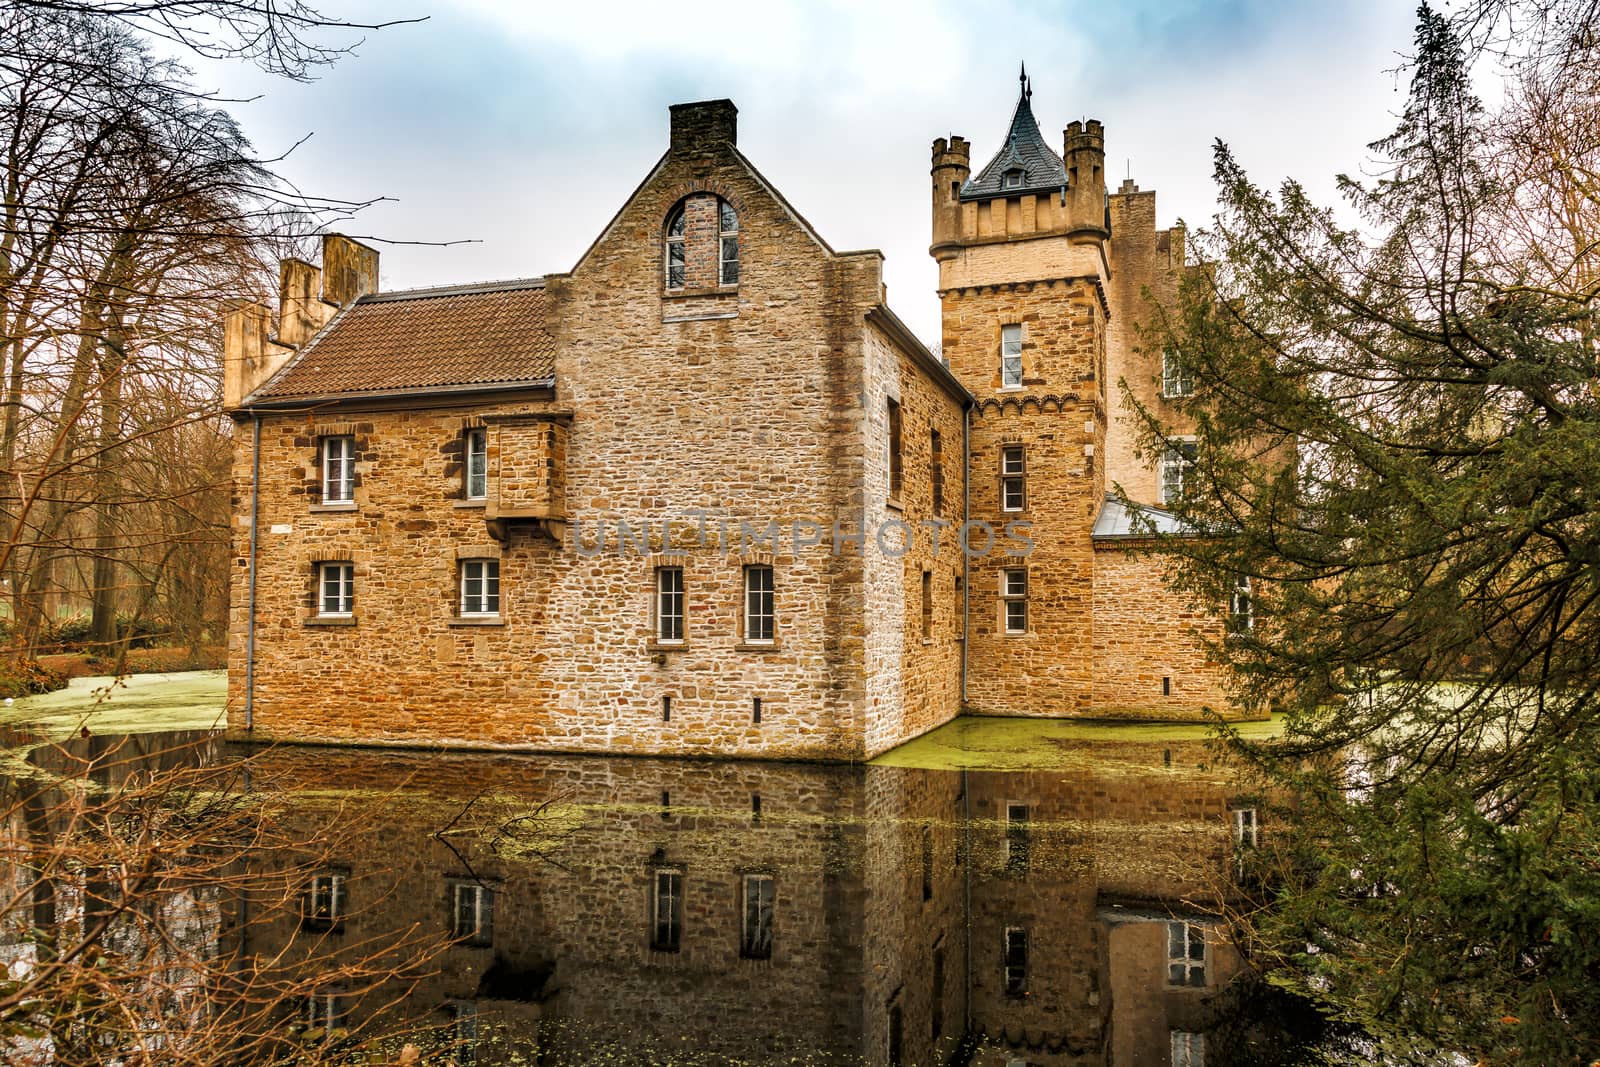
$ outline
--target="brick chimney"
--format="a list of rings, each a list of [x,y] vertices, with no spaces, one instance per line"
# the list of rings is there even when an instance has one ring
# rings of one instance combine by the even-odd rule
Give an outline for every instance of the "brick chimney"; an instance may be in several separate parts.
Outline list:
[[[736,144],[737,108],[729,99],[714,100],[671,105],[669,109],[671,118],[669,151],[673,154],[712,150],[719,143]]]

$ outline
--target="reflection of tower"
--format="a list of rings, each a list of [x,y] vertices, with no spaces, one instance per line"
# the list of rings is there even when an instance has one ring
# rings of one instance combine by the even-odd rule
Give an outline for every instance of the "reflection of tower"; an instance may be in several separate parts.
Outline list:
[[[976,399],[971,432],[971,517],[999,529],[1010,521],[1030,522],[1034,551],[1026,559],[994,553],[974,561],[970,587],[968,704],[974,711],[1021,715],[1081,714],[1091,709],[1093,556],[1090,534],[1107,486],[1102,454],[1107,430],[1108,221],[1104,177],[1104,137],[1099,121],[1072,122],[1065,131],[1061,156],[1044,141],[1031,109],[1031,85],[1026,76],[1003,144],[984,168],[972,176],[968,143],[958,136],[933,142],[931,254],[939,264],[944,357]]]

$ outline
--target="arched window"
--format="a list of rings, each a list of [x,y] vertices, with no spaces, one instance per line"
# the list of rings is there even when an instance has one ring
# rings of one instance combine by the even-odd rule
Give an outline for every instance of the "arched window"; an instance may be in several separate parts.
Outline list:
[[[674,211],[668,222],[665,241],[666,255],[666,281],[668,289],[679,289],[684,287],[686,280],[685,206],[680,204]]]
[[[688,197],[675,206],[667,218],[663,239],[666,289],[695,291],[739,285],[739,214],[730,203],[711,193],[699,193]]]
[[[720,242],[719,265],[719,285],[737,285],[739,280],[739,267],[738,216],[732,206],[725,201],[719,201],[719,226]]]

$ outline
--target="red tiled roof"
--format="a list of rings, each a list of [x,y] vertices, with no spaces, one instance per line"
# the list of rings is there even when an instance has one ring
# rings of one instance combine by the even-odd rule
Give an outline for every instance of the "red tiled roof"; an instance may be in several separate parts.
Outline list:
[[[256,392],[252,399],[267,400],[482,386],[489,387],[550,380],[554,377],[554,342],[546,322],[546,300],[542,278],[479,285],[403,291],[365,296],[334,318],[281,373]]]

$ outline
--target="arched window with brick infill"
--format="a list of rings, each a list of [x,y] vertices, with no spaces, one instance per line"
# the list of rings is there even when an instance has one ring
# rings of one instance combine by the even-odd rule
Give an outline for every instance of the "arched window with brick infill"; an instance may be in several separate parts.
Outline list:
[[[672,208],[667,216],[662,238],[666,290],[671,291],[691,291],[738,286],[740,278],[739,216],[734,206],[711,192],[689,195]]]

